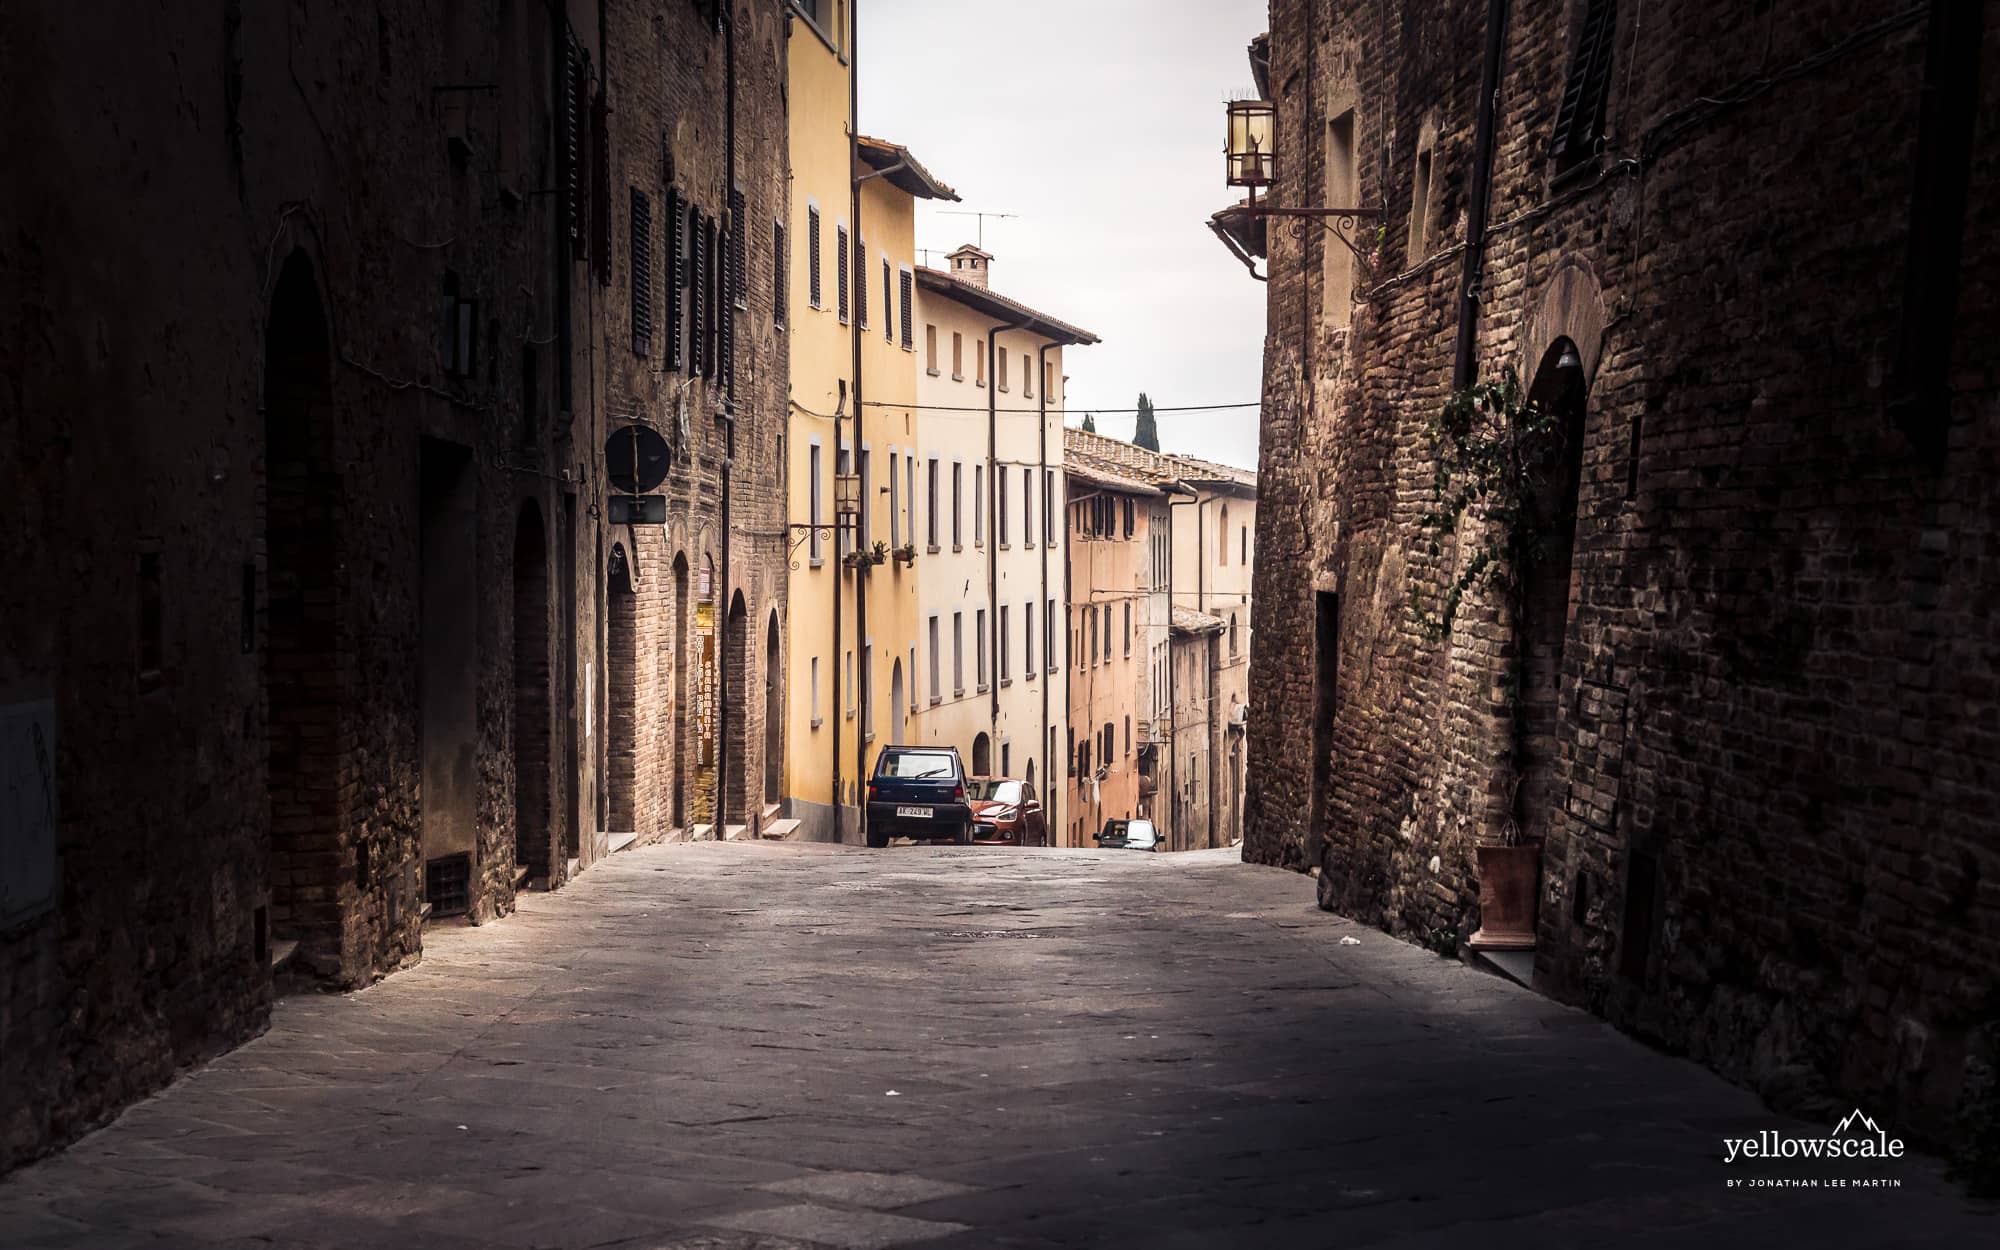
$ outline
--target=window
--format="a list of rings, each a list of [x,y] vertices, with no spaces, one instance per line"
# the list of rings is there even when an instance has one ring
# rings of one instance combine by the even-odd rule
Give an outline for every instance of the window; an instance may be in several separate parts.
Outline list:
[[[1005,348],[997,348],[996,379],[997,390],[1004,392],[1009,390],[1008,379],[1008,356]]]
[[[1248,532],[1247,525],[1239,527],[1239,563],[1246,568],[1249,564],[1248,553]]]
[[[893,341],[893,311],[891,307],[892,292],[891,277],[892,271],[889,259],[885,256],[882,261],[884,306],[884,333],[885,341]],[[907,349],[909,345],[907,341],[903,344]]]
[[[684,367],[684,310],[689,279],[689,209],[676,190],[669,188],[666,201],[666,257],[665,290],[666,320],[665,368],[678,371]]]
[[[951,493],[952,543],[954,551],[962,550],[962,463],[954,461],[952,465]]]
[[[916,456],[912,453],[905,457],[904,499],[907,511],[905,529],[908,544],[914,548],[917,538],[917,503],[915,479]]]
[[[1113,642],[1111,605],[1105,604],[1102,611],[1102,620],[1103,624],[1102,635],[1103,647],[1102,658],[1104,662],[1108,663],[1112,656],[1112,646]]]
[[[1054,470],[1044,470],[1042,524],[1045,544],[1055,546],[1057,539],[1057,527],[1054,520],[1054,514],[1056,491],[1054,477]]]
[[[1055,600],[1050,598],[1045,605],[1044,620],[1044,648],[1047,670],[1051,673],[1057,671],[1058,656],[1055,641]]]
[[[1003,685],[1011,682],[1011,636],[1009,632],[1009,606],[1003,604],[998,607],[998,652],[999,678]]]
[[[820,709],[820,657],[812,656],[810,662],[810,726],[815,730],[823,724]]]
[[[973,512],[974,516],[974,541],[977,546],[984,542],[984,465],[975,464],[974,469]]]
[[[848,233],[845,225],[836,225],[837,308],[839,320],[843,325],[849,321],[849,252]]]
[[[939,376],[937,329],[934,324],[926,324],[925,332],[926,371],[929,376]]]
[[[963,350],[962,333],[954,331],[952,335],[952,377],[954,381],[963,381]]]
[[[808,243],[808,292],[810,305],[815,309],[822,308],[820,213],[817,205],[809,205],[807,219]]]
[[[844,557],[854,549],[854,530],[850,520],[841,516],[835,516],[835,527],[838,534],[838,553]],[[851,448],[842,445],[837,452],[835,472],[837,477],[850,471],[851,463]]]
[[[1597,156],[1602,141],[1614,38],[1615,0],[1589,0],[1558,112],[1551,155],[1561,173]]]
[[[1023,546],[1034,546],[1034,474],[1032,470],[1024,466],[1021,473],[1023,492]]]
[[[891,527],[890,544],[892,548],[901,548],[902,516],[900,486],[899,453],[892,449],[889,454],[889,485],[890,501],[889,516]]]
[[[809,446],[808,458],[809,494],[809,520],[811,527],[808,538],[810,559],[812,564],[819,565],[823,559],[821,527],[824,523],[823,514],[822,446],[815,440]]]
[[[1066,753],[1068,764],[1067,772],[1069,776],[1073,777],[1077,775],[1077,751],[1075,742],[1074,727],[1067,729],[1066,736]]]
[[[987,637],[986,610],[978,609],[975,614],[975,623],[976,677],[978,688],[982,690],[987,689]]]
[[[1355,143],[1355,114],[1350,109],[1328,122],[1325,140],[1325,203],[1332,207],[1349,207],[1356,203],[1358,192]],[[1349,324],[1352,311],[1353,255],[1347,248],[1330,239],[1322,242],[1322,315],[1331,326],[1344,327]]]
[[[648,196],[635,187],[630,189],[629,227],[630,243],[629,265],[631,340],[633,353],[642,357],[650,357],[653,325],[651,227],[651,208]]]
[[[773,222],[773,322],[778,329],[783,329],[786,323],[787,315],[789,259],[785,228],[782,222]]]
[[[954,647],[953,658],[954,696],[962,696],[964,692],[963,637],[962,612],[953,612],[953,637]]]
[[[902,329],[900,345],[904,350],[913,350],[913,288],[914,278],[911,270],[904,268],[899,272],[899,305]],[[933,330],[929,336],[931,348],[931,367],[935,372],[935,335]]]
[[[1132,720],[1128,714],[1124,719],[1124,732],[1125,754],[1129,756],[1132,751]]]
[[[845,686],[846,701],[845,714],[849,719],[853,718],[855,705],[854,661],[853,652],[850,648],[845,654],[846,679]]]
[[[859,453],[858,467],[859,509],[857,520],[859,546],[865,550],[870,546],[872,531],[871,522],[873,499],[870,465],[871,451],[864,446]]]
[[[1045,397],[1053,399],[1055,395],[1053,363],[1045,360],[1043,364],[1043,392]]]
[[[1028,680],[1033,680],[1037,672],[1035,660],[1035,638],[1036,634],[1034,618],[1035,605],[1033,600],[1024,604],[1024,656],[1023,675]]]
[[[730,215],[729,244],[727,251],[729,267],[727,275],[729,304],[740,311],[747,311],[747,261],[748,229],[746,197],[740,188],[732,187],[729,197]]]
[[[986,386],[986,357],[985,340],[976,338],[974,346],[975,366],[975,386]]]
[[[1024,351],[1021,356],[1021,375],[1024,398],[1033,398],[1033,373],[1027,353]]]
[[[1132,499],[1128,498],[1124,501],[1123,516],[1123,529],[1124,537],[1129,540],[1135,536],[1135,505]]]
[[[917,686],[917,658],[917,648],[914,644],[909,647],[909,663],[906,671],[909,675],[908,698],[908,711],[913,715],[917,712],[919,696]]]
[[[1123,652],[1125,656],[1130,657],[1132,649],[1132,616],[1131,605],[1129,601],[1123,605]]]
[[[857,236],[853,241],[854,257],[854,318],[859,327],[865,330],[868,326],[868,316],[869,312],[867,278],[868,274],[866,245],[864,240]]]
[[[1432,151],[1425,148],[1418,151],[1412,185],[1406,265],[1413,266],[1424,259],[1427,253],[1427,225],[1432,166]]]
[[[939,461],[933,457],[928,462],[928,526],[927,543],[929,550],[936,552],[939,547]]]
[[[1225,503],[1220,509],[1220,519],[1217,532],[1217,558],[1220,565],[1225,567],[1229,564],[1228,553],[1227,532],[1229,525],[1229,515],[1228,508]]]
[[[942,660],[940,640],[940,619],[936,614],[929,617],[930,673],[931,703],[935,704],[941,702],[943,696],[942,675]]]
[[[1005,465],[995,465],[994,492],[997,511],[996,524],[996,540],[1003,549],[1008,545],[1009,526],[1008,519],[1007,470]]]
[[[1094,662],[1096,658],[1098,645],[1098,618],[1095,610],[1086,608],[1088,619],[1088,647],[1086,651],[1086,664]]]
[[[1233,611],[1229,616],[1228,635],[1230,656],[1236,656],[1239,651],[1238,628],[1238,617]]]
[[[864,643],[862,650],[862,664],[859,696],[862,712],[862,727],[865,738],[872,738],[874,734],[874,725],[872,691],[872,643]]]

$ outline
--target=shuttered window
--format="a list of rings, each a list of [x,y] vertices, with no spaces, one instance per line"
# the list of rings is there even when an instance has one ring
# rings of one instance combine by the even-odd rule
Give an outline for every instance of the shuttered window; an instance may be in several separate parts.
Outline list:
[[[747,270],[746,243],[747,239],[746,198],[739,187],[730,192],[730,264],[731,302],[736,309],[747,309]]]
[[[820,214],[816,206],[809,206],[807,223],[809,303],[814,308],[823,308],[821,276]]]
[[[717,294],[715,316],[717,342],[718,374],[724,382],[725,390],[733,395],[734,383],[735,311],[739,298],[731,258],[737,251],[738,231],[733,227],[719,230],[717,246]]]
[[[670,370],[680,370],[684,364],[682,311],[687,280],[686,255],[686,207],[677,190],[669,188],[666,202],[666,251],[667,265],[665,298],[666,304],[666,340],[665,367]]]
[[[904,350],[914,350],[913,321],[913,274],[905,268],[900,274],[899,302],[902,327],[901,345]],[[936,367],[934,336],[930,343],[931,348],[929,365],[934,371]]]
[[[574,260],[587,257],[587,244],[585,231],[587,182],[584,173],[586,156],[586,126],[588,115],[588,71],[585,56],[573,33],[566,32],[563,102],[562,184],[565,201],[566,226]]]
[[[702,372],[707,376],[717,376],[717,357],[722,305],[718,295],[723,278],[723,256],[720,223],[712,215],[704,214],[702,244],[703,285],[701,293],[705,307],[703,317],[705,332],[702,337]]]
[[[855,302],[854,307],[856,320],[859,327],[865,330],[868,326],[867,255],[865,241],[857,237],[854,246]]]
[[[1559,111],[1552,146],[1552,157],[1561,169],[1568,169],[1595,156],[1601,147],[1614,40],[1616,0],[1589,0]]]
[[[636,188],[631,188],[629,218],[630,244],[630,297],[633,352],[641,356],[650,357],[653,325],[652,298],[651,210],[649,198]]]
[[[884,340],[893,342],[894,338],[893,328],[895,319],[891,305],[893,294],[891,265],[888,258],[884,257],[882,262],[883,282],[882,287],[884,298]]]
[[[690,205],[687,218],[688,240],[687,287],[689,328],[687,362],[688,372],[695,375],[704,374],[705,311],[705,283],[706,261],[704,242],[706,224],[704,215],[698,207]]]
[[[841,323],[846,324],[849,319],[849,260],[848,234],[845,226],[836,226],[837,272],[837,290],[838,316]]]
[[[775,327],[782,328],[786,325],[788,294],[788,254],[785,228],[782,222],[773,222],[773,319]]]

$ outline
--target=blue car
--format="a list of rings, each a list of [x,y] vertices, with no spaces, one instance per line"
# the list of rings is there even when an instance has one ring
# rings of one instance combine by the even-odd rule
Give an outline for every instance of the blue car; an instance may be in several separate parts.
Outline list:
[[[866,790],[867,846],[874,848],[886,847],[891,838],[900,836],[920,841],[949,841],[960,844],[971,844],[973,815],[968,799],[966,774],[958,752],[952,747],[888,746],[881,751]]]

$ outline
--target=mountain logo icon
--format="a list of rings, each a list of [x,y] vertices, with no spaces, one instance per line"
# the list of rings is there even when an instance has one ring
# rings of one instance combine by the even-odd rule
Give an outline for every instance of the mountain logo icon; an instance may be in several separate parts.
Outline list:
[[[1881,1131],[1875,1122],[1868,1116],[1857,1108],[1839,1122],[1828,1137],[1838,1137],[1850,1131],[1857,1122],[1870,1134],[1879,1135]]]

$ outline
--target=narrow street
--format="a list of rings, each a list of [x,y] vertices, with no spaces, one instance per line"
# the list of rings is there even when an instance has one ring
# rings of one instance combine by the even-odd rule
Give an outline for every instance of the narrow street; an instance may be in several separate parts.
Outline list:
[[[518,915],[480,928],[433,928],[420,966],[359,993],[285,998],[268,1033],[184,1078],[71,1148],[0,1181],[0,1244],[10,1247],[569,1248],[1195,1246],[1972,1245],[1992,1228],[1924,1159],[1905,1160],[1899,1190],[1731,1191],[1728,1179],[1783,1174],[1723,1163],[1721,1140],[1768,1129],[1817,1135],[1697,1066],[1652,1052],[1593,1017],[1314,908],[1310,878],[1238,863],[1228,850],[1177,855],[686,843],[612,856],[561,893],[524,895]]]

